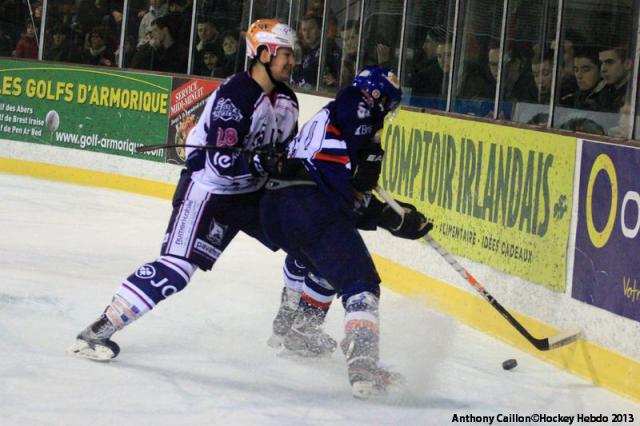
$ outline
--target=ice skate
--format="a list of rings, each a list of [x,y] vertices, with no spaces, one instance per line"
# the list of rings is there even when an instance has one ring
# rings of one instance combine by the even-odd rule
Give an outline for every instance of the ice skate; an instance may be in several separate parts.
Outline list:
[[[284,338],[283,343],[284,348],[288,351],[304,357],[318,357],[327,356],[334,352],[337,346],[336,342],[332,337],[320,330],[307,328],[296,328],[292,327]]]
[[[364,358],[359,360],[354,361],[348,365],[348,372],[349,378],[352,388],[352,395],[357,398],[362,399],[367,399],[383,397],[391,391],[404,383],[405,379],[401,374],[387,370],[371,359]]]
[[[321,329],[327,312],[308,306],[305,308],[300,307],[296,313],[294,321],[289,330],[284,337],[283,344],[284,348],[290,352],[306,357],[319,357],[329,355],[335,351],[337,344],[335,340]]]
[[[77,336],[76,341],[68,350],[68,352],[81,357],[97,361],[108,361],[114,358],[119,354],[120,350],[119,346],[114,342],[110,338],[116,330],[116,328],[103,313],[96,321],[85,329]]]
[[[358,332],[350,334],[341,341],[340,346],[347,359],[348,375],[349,381],[352,387],[352,395],[357,398],[362,399],[378,398],[386,395],[392,390],[403,384],[405,380],[401,374],[392,371],[380,365],[377,359],[378,347],[377,336],[367,330],[359,330]]]
[[[280,307],[276,316],[273,321],[272,326],[273,333],[267,342],[268,346],[278,349],[282,347],[286,334],[290,329],[296,316],[296,312],[300,298],[300,293],[284,287],[282,293]]]

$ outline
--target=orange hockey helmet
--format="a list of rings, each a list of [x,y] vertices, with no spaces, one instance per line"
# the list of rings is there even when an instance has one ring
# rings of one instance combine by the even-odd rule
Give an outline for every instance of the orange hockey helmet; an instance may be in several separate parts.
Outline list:
[[[258,54],[259,46],[265,46],[271,55],[275,56],[278,48],[285,47],[295,49],[296,39],[295,31],[287,25],[282,23],[275,19],[258,19],[250,26],[246,34],[246,42],[247,56],[254,59]]]

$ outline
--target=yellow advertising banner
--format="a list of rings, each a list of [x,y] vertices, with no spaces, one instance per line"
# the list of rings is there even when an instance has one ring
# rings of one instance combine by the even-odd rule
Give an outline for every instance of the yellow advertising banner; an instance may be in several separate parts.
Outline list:
[[[403,110],[391,123],[385,125],[383,136],[385,155],[381,184],[400,201],[410,202],[434,222],[433,236],[450,251],[542,285],[556,291],[564,291],[566,280],[566,257],[572,207],[576,138]]]

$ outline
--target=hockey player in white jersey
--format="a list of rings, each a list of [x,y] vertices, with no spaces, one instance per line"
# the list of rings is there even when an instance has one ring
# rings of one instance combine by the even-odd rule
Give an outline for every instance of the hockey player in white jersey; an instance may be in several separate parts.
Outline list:
[[[402,203],[406,213],[401,217],[391,207],[372,196],[371,191],[376,187],[381,168],[383,150],[373,139],[373,135],[382,128],[385,117],[398,107],[401,93],[397,79],[389,68],[365,67],[354,79],[353,85],[340,91],[336,98],[307,122],[290,145],[284,173],[280,177],[270,179],[261,201],[261,218],[267,237],[309,268],[310,279],[306,281],[291,327],[285,338],[304,347],[307,334],[317,329],[322,323],[334,293],[341,297],[345,312],[345,338],[340,345],[347,358],[348,374],[354,396],[366,398],[384,393],[394,375],[379,366],[378,308],[380,279],[366,247],[357,229],[385,228],[399,238],[417,239],[427,234],[433,225],[412,205]]]
[[[258,20],[252,24],[247,32],[247,53],[252,59],[250,70],[236,74],[225,81],[208,99],[199,122],[189,134],[187,145],[202,145],[203,149],[187,148],[187,166],[182,174],[174,195],[173,210],[163,242],[160,257],[141,266],[121,283],[102,315],[80,333],[70,351],[77,355],[96,360],[108,360],[118,355],[120,348],[111,339],[112,335],[148,312],[168,297],[184,289],[197,269],[210,270],[221,254],[237,233],[241,231],[257,239],[272,249],[278,249],[264,235],[260,224],[258,207],[260,194],[267,179],[264,164],[265,156],[256,154],[288,142],[297,132],[298,106],[296,95],[283,83],[289,81],[294,63],[295,33],[290,27],[275,20]]]

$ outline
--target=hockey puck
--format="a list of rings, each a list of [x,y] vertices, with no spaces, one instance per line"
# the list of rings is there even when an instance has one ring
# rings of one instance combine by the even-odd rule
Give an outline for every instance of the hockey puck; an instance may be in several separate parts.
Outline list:
[[[503,369],[506,370],[511,370],[517,366],[517,360],[515,359],[507,359],[509,360],[505,360],[502,364]]]

